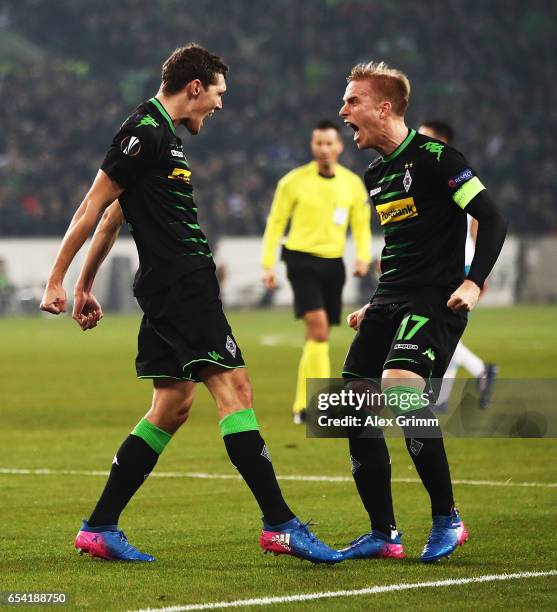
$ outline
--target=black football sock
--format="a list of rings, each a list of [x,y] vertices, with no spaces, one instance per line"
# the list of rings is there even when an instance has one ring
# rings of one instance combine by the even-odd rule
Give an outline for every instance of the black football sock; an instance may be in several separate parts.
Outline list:
[[[389,536],[392,530],[396,530],[391,491],[391,469],[389,453],[385,440],[381,431],[377,430],[376,436],[367,438],[349,438],[349,444],[352,472],[358,492],[365,508],[369,515],[372,529],[379,531]]]
[[[155,467],[160,454],[172,436],[143,419],[121,445],[114,458],[106,485],[88,522],[89,526],[94,527],[102,525],[117,525],[120,515],[132,497]]]
[[[263,515],[266,524],[272,526],[287,522],[295,517],[283,497],[275,475],[269,452],[257,428],[257,424],[253,410],[247,409],[230,414],[221,420],[220,425],[221,431],[226,448],[231,461],[243,478],[255,497]]]
[[[403,427],[407,447],[421,480],[431,499],[432,515],[449,515],[454,507],[454,501],[449,467],[440,426],[427,426],[427,437],[423,436],[425,428],[419,427]],[[423,408],[410,414],[415,417],[420,418],[435,419],[435,416],[429,408]]]

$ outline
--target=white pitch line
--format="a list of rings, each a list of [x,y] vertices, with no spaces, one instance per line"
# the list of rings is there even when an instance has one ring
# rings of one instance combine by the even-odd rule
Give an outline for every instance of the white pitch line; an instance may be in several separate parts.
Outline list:
[[[352,590],[345,590],[300,594],[284,596],[268,597],[229,601],[172,606],[163,608],[150,608],[138,610],[135,612],[185,612],[189,611],[256,606],[263,606],[276,604],[309,601],[331,598],[360,596],[415,589],[428,588],[437,588],[449,586],[457,586],[469,584],[553,576],[557,576],[557,569],[548,571],[507,573],[473,577],[422,582],[384,585]]]
[[[109,472],[105,470],[74,470],[41,468],[37,469],[17,468],[0,468],[0,475],[37,475],[41,476],[50,475],[107,476]],[[453,479],[453,484],[462,485],[481,486],[516,487],[557,488],[557,483],[547,482],[522,482],[481,480]],[[168,478],[185,478],[211,480],[240,480],[240,476],[236,474],[224,474],[189,472],[153,472],[149,477]],[[301,482],[353,482],[352,477],[342,476],[310,475],[277,475],[278,480]],[[392,482],[399,483],[416,484],[422,482],[416,478],[393,478]]]

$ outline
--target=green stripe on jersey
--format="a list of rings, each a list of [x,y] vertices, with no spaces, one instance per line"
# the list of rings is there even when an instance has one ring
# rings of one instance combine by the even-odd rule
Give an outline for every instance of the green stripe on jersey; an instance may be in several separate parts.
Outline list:
[[[454,193],[453,198],[454,202],[463,210],[473,198],[486,187],[481,182],[478,177],[474,177],[465,183]]]
[[[179,196],[188,198],[192,199],[193,197],[194,196],[190,193],[185,193],[177,191],[169,190],[169,193],[171,193]]]
[[[404,175],[406,173],[402,172],[400,172],[390,175],[386,176],[379,180],[376,184],[380,184],[394,179]]]
[[[389,254],[381,256],[381,262],[394,258],[407,257],[416,256],[420,254],[417,252],[399,252],[397,253]]]
[[[402,190],[398,191],[394,191],[383,194],[376,199],[381,200],[400,195],[406,193],[406,191]]]
[[[184,239],[180,239],[184,242],[192,242],[205,244],[209,241],[207,239],[197,238],[182,238]]]
[[[173,122],[166,110],[158,100],[154,97],[149,100],[149,101],[156,106],[156,107],[166,120],[168,123],[174,135],[175,133],[176,135],[176,130]]]
[[[212,258],[213,254],[209,251],[210,252],[196,251],[198,252],[193,252],[183,253],[183,256],[190,256],[201,255],[205,256],[209,258]]]
[[[402,231],[406,230],[410,227],[414,228],[424,222],[423,218],[414,217],[384,226],[382,228],[384,235],[389,235]]]
[[[387,245],[386,249],[389,253],[389,255],[391,251],[394,251],[404,249],[410,246],[414,246],[414,242],[402,242],[404,243],[400,243],[393,245]]]

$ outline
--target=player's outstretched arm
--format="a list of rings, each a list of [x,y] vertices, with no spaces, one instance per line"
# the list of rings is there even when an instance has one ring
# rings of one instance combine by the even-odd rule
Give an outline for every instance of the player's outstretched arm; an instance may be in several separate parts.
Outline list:
[[[359,277],[364,277],[369,273],[371,258],[371,236],[370,207],[367,198],[367,192],[362,182],[358,179],[357,187],[355,191],[355,202],[351,209],[350,218],[350,223],[352,234],[356,248],[356,258],[354,264],[354,276]]]
[[[123,214],[117,199],[105,210],[96,230],[90,245],[79,277],[74,288],[74,303],[72,317],[84,331],[96,327],[103,315],[101,306],[91,292],[93,284],[99,269],[114,244],[124,220]]]
[[[40,306],[41,310],[56,314],[66,311],[67,301],[66,294],[62,284],[68,268],[94,227],[100,214],[115,200],[119,197],[123,189],[104,172],[100,169],[92,186],[77,210],[65,235],[52,268]]]

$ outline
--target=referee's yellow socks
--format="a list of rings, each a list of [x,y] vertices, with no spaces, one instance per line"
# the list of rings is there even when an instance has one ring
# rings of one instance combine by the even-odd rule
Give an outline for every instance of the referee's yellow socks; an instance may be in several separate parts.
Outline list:
[[[306,379],[311,378],[330,378],[330,372],[329,343],[310,340],[306,340],[299,365],[295,399],[293,407],[293,412],[299,412],[307,407],[306,388]]]

